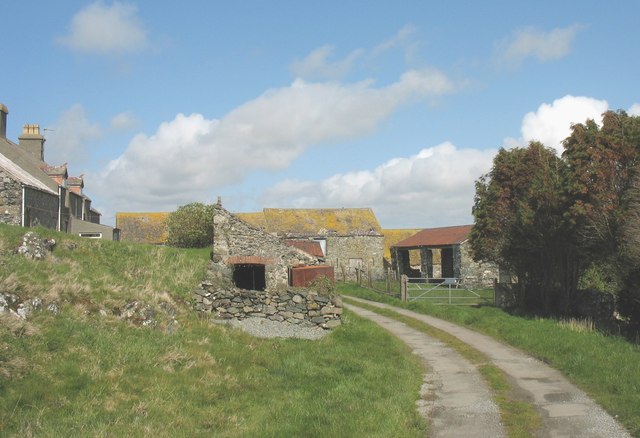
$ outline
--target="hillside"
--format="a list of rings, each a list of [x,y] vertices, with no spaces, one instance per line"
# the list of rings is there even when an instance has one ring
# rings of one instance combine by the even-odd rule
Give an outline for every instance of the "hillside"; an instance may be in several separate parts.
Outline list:
[[[199,318],[192,309],[189,296],[202,277],[209,258],[209,249],[187,250],[84,239],[40,229],[34,230],[44,239],[56,240],[51,253],[42,259],[30,259],[16,252],[27,229],[0,225],[0,297],[5,301],[0,317],[0,436],[143,436],[153,434],[160,436],[226,436],[343,435],[422,436],[425,427],[414,408],[421,380],[421,367],[405,346],[391,336],[355,317],[345,316],[343,326],[319,341],[292,339],[257,339],[237,330]]]

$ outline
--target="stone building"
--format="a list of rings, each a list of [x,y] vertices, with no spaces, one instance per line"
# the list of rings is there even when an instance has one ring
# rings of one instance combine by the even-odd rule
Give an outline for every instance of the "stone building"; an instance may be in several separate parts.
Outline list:
[[[91,199],[83,194],[84,181],[82,176],[76,177],[69,177],[66,163],[59,166],[51,166],[44,161],[44,146],[45,140],[38,125],[25,125],[18,144],[6,139],[8,109],[0,103],[0,222],[24,227],[39,226],[77,234],[81,236],[117,240],[118,234],[115,228],[100,224],[100,213],[91,207]]]
[[[384,262],[384,237],[380,226],[372,210],[368,208],[312,209],[276,209],[268,208],[259,213],[235,213],[238,217],[271,234],[292,241],[314,241],[319,243],[326,263],[333,266],[338,279],[354,280],[359,276],[369,276],[375,280],[384,278],[385,273]]]
[[[467,287],[492,287],[494,278],[498,278],[498,268],[495,264],[482,262],[475,262],[471,256],[469,238],[472,225],[459,226],[425,229],[397,243],[391,247],[393,269],[399,275],[404,275],[429,279],[434,278],[457,278]],[[420,266],[418,271],[411,267],[410,256],[410,251],[419,251],[420,257]],[[440,266],[433,262],[439,258]]]
[[[284,239],[268,233],[248,223],[227,211],[221,205],[215,204],[214,209],[214,218],[213,261],[217,266],[217,271],[226,272],[227,276],[232,279],[235,286],[241,289],[274,291],[287,289],[289,282],[289,270],[299,266],[317,265],[317,258],[293,246],[286,244]]]

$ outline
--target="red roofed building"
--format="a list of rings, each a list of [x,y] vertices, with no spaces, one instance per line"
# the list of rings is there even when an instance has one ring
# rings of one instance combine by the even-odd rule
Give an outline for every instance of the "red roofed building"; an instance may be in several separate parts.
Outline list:
[[[406,275],[410,277],[431,278],[456,278],[473,287],[482,286],[492,286],[494,278],[498,277],[498,269],[494,264],[479,262],[475,262],[471,255],[468,240],[473,224],[447,227],[424,229],[409,237],[397,243],[391,247],[392,261],[393,268],[398,275]],[[420,251],[420,266],[419,275],[410,265],[409,251],[416,251]],[[433,262],[435,253],[439,253],[441,262],[440,266],[436,266]]]

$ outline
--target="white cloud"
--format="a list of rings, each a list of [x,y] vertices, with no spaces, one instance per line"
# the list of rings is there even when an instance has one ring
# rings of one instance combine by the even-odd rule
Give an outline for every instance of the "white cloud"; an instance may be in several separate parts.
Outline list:
[[[411,39],[416,32],[416,27],[412,25],[408,24],[403,27],[391,38],[376,46],[372,51],[374,55],[378,55],[385,51],[399,47],[407,48],[407,46],[413,46],[414,43]]]
[[[525,58],[532,57],[541,62],[546,62],[562,58],[570,53],[572,44],[579,31],[583,30],[585,26],[578,24],[562,28],[557,28],[547,32],[531,27],[518,30],[515,34],[498,44],[499,57],[501,61],[512,64],[519,65]]]
[[[495,150],[458,149],[448,141],[434,147],[423,149],[416,155],[406,158],[395,158],[371,170],[357,171],[334,175],[320,182],[300,181],[285,181],[266,190],[262,198],[263,205],[278,207],[372,207],[383,227],[430,227],[472,223],[471,209],[475,190],[474,182],[483,174],[490,170]]]
[[[73,165],[78,164],[83,164],[87,158],[87,147],[90,142],[101,137],[101,129],[99,125],[90,123],[87,118],[84,108],[79,104],[75,104],[61,115],[57,122],[52,126],[50,131],[46,131],[45,159],[49,164],[57,165],[67,162]]]
[[[138,126],[138,121],[134,114],[130,112],[123,112],[118,114],[112,118],[110,124],[111,128],[117,131],[129,131],[133,129]]]
[[[343,59],[332,60],[335,49],[332,45],[324,45],[315,49],[302,59],[296,59],[290,66],[291,71],[296,77],[308,80],[335,80],[346,76],[355,66],[357,62],[365,59],[369,61],[387,51],[399,48],[404,51],[406,60],[411,62],[418,45],[413,37],[416,32],[415,25],[405,25],[392,37],[371,49],[355,49]]]
[[[351,69],[355,61],[362,55],[364,51],[360,49],[353,51],[344,59],[331,62],[329,60],[335,49],[329,45],[325,45],[314,50],[303,59],[294,61],[291,66],[291,70],[297,77],[307,79],[338,79],[346,75]]]
[[[640,116],[640,104],[638,103],[634,103],[627,112],[629,115],[634,116]]]
[[[597,122],[601,122],[601,115],[608,110],[608,101],[585,97],[577,97],[568,95],[558,99],[554,100],[552,104],[542,104],[536,112],[529,112],[523,117],[521,132],[523,137],[519,140],[511,139],[505,139],[505,146],[509,147],[526,145],[530,141],[534,140],[539,141],[548,147],[554,148],[560,155],[563,151],[562,141],[571,134],[571,124],[582,123],[591,118]]]
[[[102,54],[118,54],[138,52],[144,49],[148,46],[147,32],[136,16],[137,8],[132,4],[116,2],[109,6],[100,1],[96,1],[76,13],[73,17],[67,34],[58,38],[58,42],[78,52]]]
[[[180,114],[172,121],[163,123],[153,135],[136,135],[122,155],[110,163],[103,173],[104,186],[110,186],[109,195],[118,208],[140,209],[142,204],[151,206],[155,203],[180,202],[210,194],[211,190],[241,181],[250,172],[258,169],[271,170],[284,169],[306,149],[316,144],[359,137],[369,134],[398,107],[409,102],[455,91],[456,85],[437,70],[407,71],[395,84],[375,89],[370,82],[343,85],[336,83],[312,83],[296,80],[291,86],[267,91],[259,97],[237,108],[219,120],[209,120],[199,114],[187,116]]]

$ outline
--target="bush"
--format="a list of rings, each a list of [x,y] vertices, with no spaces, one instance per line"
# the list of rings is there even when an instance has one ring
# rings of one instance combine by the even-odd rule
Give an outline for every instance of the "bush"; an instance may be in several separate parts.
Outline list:
[[[195,202],[179,207],[176,212],[171,212],[167,220],[168,237],[167,242],[170,246],[186,248],[201,248],[212,244],[213,238],[213,206]]]

